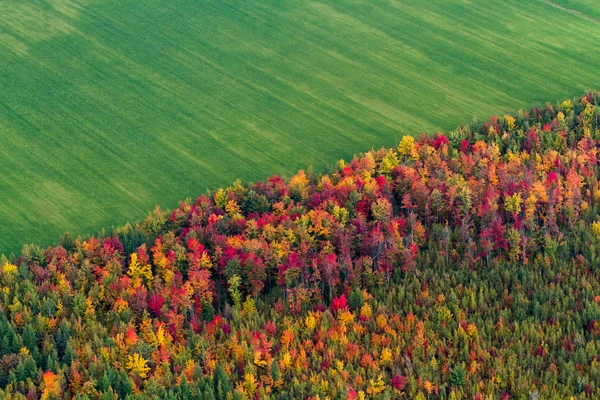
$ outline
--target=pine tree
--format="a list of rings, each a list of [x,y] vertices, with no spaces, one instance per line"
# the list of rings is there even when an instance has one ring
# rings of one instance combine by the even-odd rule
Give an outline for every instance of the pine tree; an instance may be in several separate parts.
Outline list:
[[[101,379],[99,380],[98,385],[98,389],[102,392],[106,393],[108,392],[111,385],[111,383],[107,371],[105,371]]]
[[[451,372],[451,381],[452,385],[458,388],[462,387],[466,382],[466,375],[467,371],[466,371],[464,363],[459,363],[461,364],[457,364]]]
[[[191,389],[186,376],[182,374],[181,378],[181,382],[179,386],[179,398],[184,399],[191,399],[192,395]]]
[[[227,400],[227,394],[233,392],[233,386],[230,381],[222,365],[220,363],[215,369],[213,376],[213,385],[217,400]]]

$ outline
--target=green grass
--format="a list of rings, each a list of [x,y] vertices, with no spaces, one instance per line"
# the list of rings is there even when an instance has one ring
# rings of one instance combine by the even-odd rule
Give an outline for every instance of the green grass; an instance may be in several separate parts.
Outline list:
[[[570,11],[575,14],[578,14],[583,17],[588,17],[591,21],[596,20],[596,22],[600,22],[600,3],[596,0],[546,0],[550,3],[562,7],[566,10]]]
[[[171,208],[180,200],[241,178],[255,181],[275,173],[286,175],[309,164],[319,168],[373,147],[394,145],[403,134],[453,128],[460,123],[581,94],[587,89],[600,87],[600,23],[588,18],[600,13],[595,1],[491,0],[314,1],[98,0],[5,0],[0,9],[0,252],[16,251],[25,243],[50,244],[65,231],[80,235],[141,218],[157,204]],[[580,6],[575,12],[560,7]]]

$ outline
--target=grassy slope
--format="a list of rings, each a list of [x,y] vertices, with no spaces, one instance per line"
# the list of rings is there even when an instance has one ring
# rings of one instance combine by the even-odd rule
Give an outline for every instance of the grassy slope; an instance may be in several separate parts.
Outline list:
[[[310,164],[320,167],[374,146],[393,145],[403,134],[451,128],[464,121],[577,94],[600,85],[597,67],[600,63],[600,24],[537,0],[476,0],[468,1],[426,0],[366,2],[183,0],[166,1],[52,0],[45,2],[7,1],[0,17],[0,252],[16,250],[25,242],[50,243],[66,230],[80,234],[141,217],[156,204],[174,206],[178,200],[239,178],[256,181],[273,173],[287,174]]]

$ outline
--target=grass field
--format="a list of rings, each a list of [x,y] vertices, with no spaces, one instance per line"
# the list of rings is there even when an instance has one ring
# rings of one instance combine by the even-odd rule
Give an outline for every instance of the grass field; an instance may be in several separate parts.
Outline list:
[[[453,128],[458,124],[555,99],[582,94],[586,89],[600,88],[599,5],[593,0],[456,0],[349,1],[185,0],[56,0],[34,1],[6,0],[0,6],[0,253],[16,251],[25,243],[50,244],[65,231],[80,235],[141,218],[157,204],[171,208],[180,200],[241,178],[254,181],[276,173],[285,175],[312,164],[318,169],[369,148],[395,144],[403,134]]]
[[[548,3],[561,7],[566,11],[569,11],[582,17],[588,17],[588,19],[600,23],[600,3],[596,0],[547,0]]]

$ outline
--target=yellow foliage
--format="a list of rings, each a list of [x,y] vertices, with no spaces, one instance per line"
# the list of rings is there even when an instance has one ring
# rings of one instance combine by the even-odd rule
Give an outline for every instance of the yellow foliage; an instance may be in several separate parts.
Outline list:
[[[126,367],[131,373],[138,376],[142,378],[147,378],[147,375],[150,369],[147,365],[147,360],[142,357],[139,353],[137,353],[128,356],[128,361]]]
[[[392,171],[395,167],[397,167],[400,163],[396,155],[393,151],[389,151],[384,157],[381,164],[380,171],[384,173],[388,173]]]
[[[470,323],[467,327],[467,335],[472,338],[476,338],[478,334],[478,330],[475,324],[474,323]]]
[[[21,308],[22,304],[16,296],[13,298],[13,302],[12,304],[8,306],[9,310],[13,313],[15,313]]]
[[[580,208],[581,206],[581,210],[584,214],[588,209],[589,207],[589,203],[585,201],[582,200],[581,203]]]
[[[302,187],[308,184],[309,182],[304,171],[305,170],[300,170],[299,172],[290,179],[289,183],[291,186],[295,186]]]
[[[381,314],[379,314],[376,318],[377,325],[381,328],[383,329],[384,328],[387,326],[387,319],[385,315]]]
[[[372,212],[375,219],[379,221],[385,221],[389,219],[391,215],[392,211],[392,205],[388,200],[383,198],[378,199],[372,203]]]
[[[516,154],[514,153],[509,149],[508,149],[506,154],[506,158],[508,162],[510,162],[516,159]]]
[[[200,264],[203,268],[209,269],[212,268],[212,262],[210,257],[207,252],[203,252],[201,257]]]
[[[246,314],[249,315],[253,314],[255,310],[255,302],[253,298],[249,297],[248,296],[246,300],[243,304],[243,309]]]
[[[300,170],[297,174],[290,179],[289,184],[292,192],[298,195],[302,198],[306,198],[308,195],[308,187],[309,182],[304,171],[305,170]]]
[[[370,319],[372,315],[372,309],[369,304],[365,303],[361,308],[360,312],[360,316],[366,319]]]
[[[589,103],[586,106],[585,110],[584,108],[584,115],[587,119],[591,121],[594,118],[595,114],[595,108],[593,104]]]
[[[257,384],[254,375],[250,373],[246,373],[244,377],[244,381],[239,383],[235,388],[242,394],[243,398],[250,399],[254,398],[257,388]]]
[[[220,188],[221,189],[218,189],[214,196],[215,203],[221,208],[224,210],[227,204],[227,194],[224,189]]]
[[[348,210],[344,207],[341,207],[337,205],[335,205],[332,213],[333,215],[340,224],[340,225],[344,226],[347,224],[348,220],[349,214]]]
[[[163,345],[167,344],[171,341],[171,337],[169,333],[164,329],[163,325],[159,325],[156,335],[157,342],[159,345]]]
[[[596,221],[591,224],[591,231],[594,236],[599,239],[600,239],[600,221]]]
[[[60,317],[63,313],[64,306],[61,300],[58,300],[57,307],[56,317]]]
[[[506,211],[513,212],[519,212],[521,207],[521,201],[522,203],[521,195],[520,193],[516,193],[511,196],[507,197],[505,200],[505,207]]]
[[[415,159],[415,160],[419,158],[418,154],[416,150],[414,137],[409,136],[403,136],[403,137],[398,147],[398,153],[404,158],[411,158]]]
[[[128,302],[125,300],[121,298],[120,298],[115,301],[113,308],[115,312],[120,313],[128,309]]]
[[[380,373],[376,382],[372,378],[369,382],[369,385],[367,389],[367,393],[371,395],[376,395],[379,393],[383,392],[385,389],[385,384],[383,381],[382,373],[381,375]]]
[[[280,368],[281,370],[285,370],[289,368],[291,365],[292,361],[291,356],[289,352],[286,352],[283,356],[280,363]]]
[[[150,265],[143,265],[138,262],[137,253],[131,253],[131,260],[128,272],[128,275],[135,280],[138,279],[145,279],[147,285],[149,286],[154,279]]]
[[[439,310],[440,319],[443,321],[448,322],[452,320],[453,318],[453,313],[445,306],[441,306]]]
[[[314,313],[309,313],[309,314],[305,319],[305,323],[308,331],[312,331],[316,327],[317,321],[317,320],[313,314]]]
[[[152,321],[149,317],[145,317],[140,324],[140,330],[142,333],[144,340],[149,344],[154,347],[158,346],[158,341],[156,336],[153,330],[152,329]]]
[[[508,129],[511,130],[515,127],[515,119],[513,116],[509,115],[505,115],[504,118],[507,124]]]
[[[392,361],[392,354],[391,350],[387,347],[386,347],[382,349],[380,359],[380,363],[385,365],[386,364],[390,364]]]
[[[241,211],[241,209],[239,205],[233,200],[229,200],[225,206],[225,210],[230,216],[235,217],[240,215]]]
[[[93,303],[93,301],[91,297],[87,297],[86,300],[86,308],[85,315],[89,317],[92,317],[95,313],[95,309]]]
[[[344,326],[349,324],[354,321],[354,314],[353,314],[349,311],[346,310],[346,311],[341,312],[338,317],[340,324],[344,325]]]
[[[4,274],[9,275],[15,274],[17,270],[18,267],[16,265],[9,263],[8,263],[3,266],[3,270]]]
[[[531,218],[534,214],[536,207],[537,201],[537,197],[533,194],[531,194],[525,201],[525,212],[526,216],[524,217],[527,219]]]
[[[254,356],[254,364],[260,367],[265,367],[267,366],[267,362],[261,358],[261,353],[257,351],[255,351]]]

